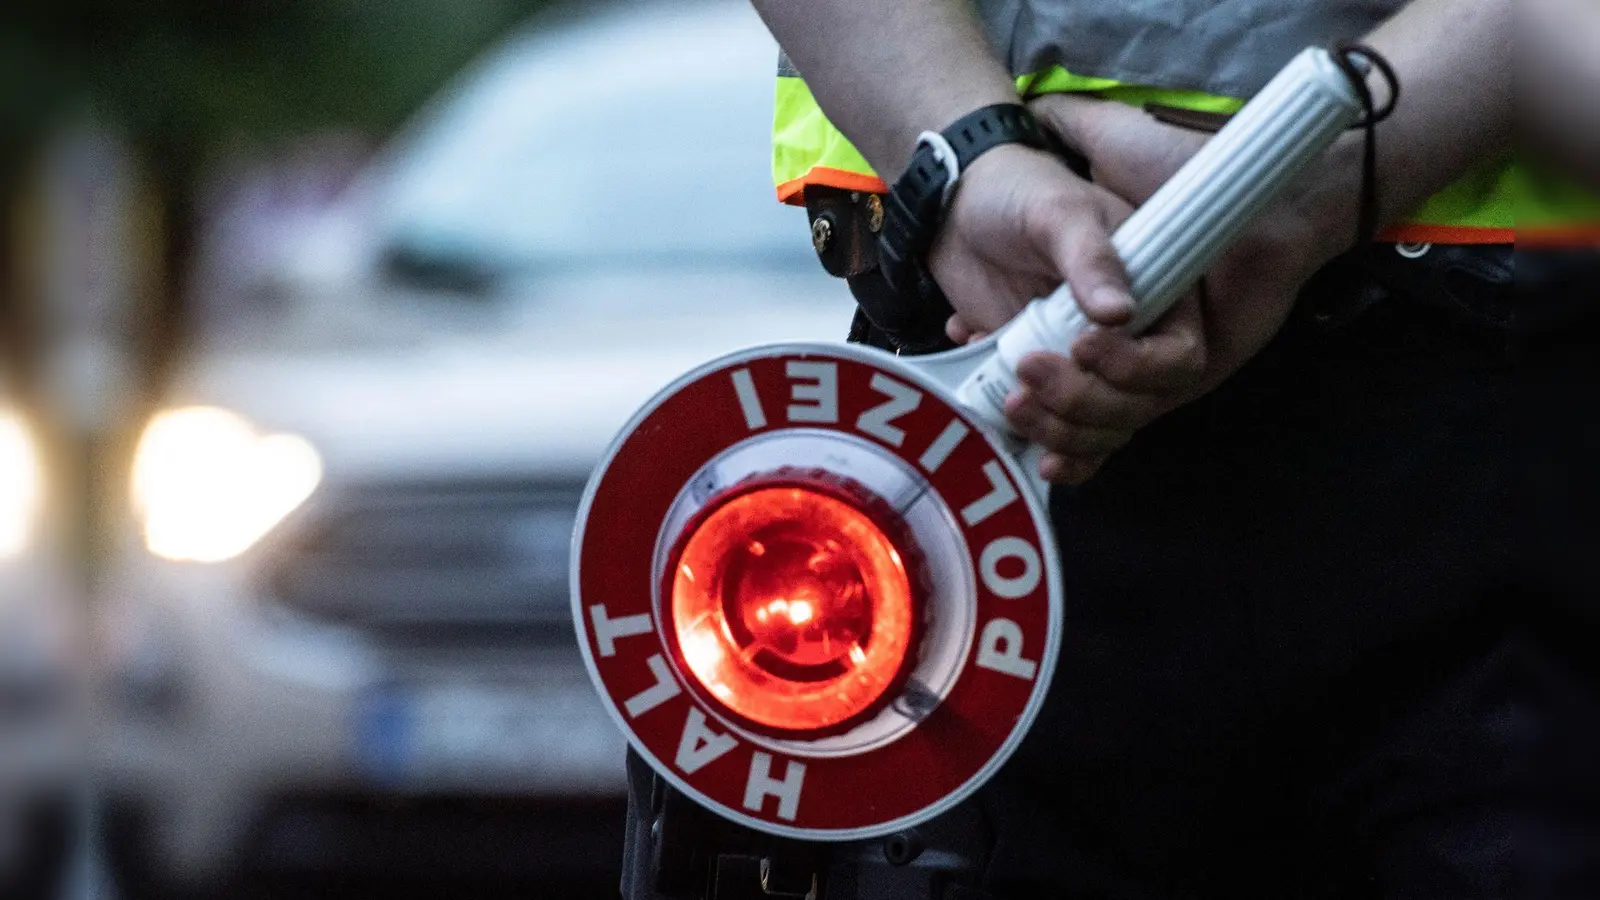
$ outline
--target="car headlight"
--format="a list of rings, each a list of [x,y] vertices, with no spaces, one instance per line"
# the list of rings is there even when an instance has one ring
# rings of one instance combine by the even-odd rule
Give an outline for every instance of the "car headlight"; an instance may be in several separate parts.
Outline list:
[[[15,557],[27,549],[36,527],[42,495],[42,480],[38,451],[32,435],[19,414],[0,408],[0,559]]]
[[[240,415],[220,408],[194,407],[160,412],[146,428],[135,454],[132,483],[134,509],[142,520],[146,546],[153,554],[173,561],[222,562],[246,552],[310,497],[322,478],[322,462],[314,447],[302,437],[284,434],[265,434]]]

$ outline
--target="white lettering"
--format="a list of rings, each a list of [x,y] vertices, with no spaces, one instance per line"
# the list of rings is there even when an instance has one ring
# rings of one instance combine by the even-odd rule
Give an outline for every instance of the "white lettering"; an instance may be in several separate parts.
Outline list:
[[[997,618],[987,624],[980,637],[977,665],[998,672],[1031,681],[1036,676],[1037,663],[1022,657],[1023,634],[1019,624],[1007,619]]]
[[[791,398],[794,402],[788,408],[788,418],[790,422],[833,423],[838,422],[838,387],[837,364],[832,362],[808,362],[793,360],[787,363],[786,372],[791,381]]]
[[[749,429],[753,431],[765,427],[767,420],[754,384],[752,376],[748,369],[739,369],[732,372],[731,376],[744,418]]]
[[[735,748],[739,742],[731,736],[718,734],[708,728],[706,716],[697,706],[691,704],[675,758],[675,765],[686,774],[693,774]]]
[[[1018,495],[998,461],[992,459],[983,465],[983,472],[991,484],[991,491],[983,497],[964,508],[961,514],[963,519],[970,528],[976,526],[1017,499]]]
[[[980,554],[980,572],[985,588],[1004,599],[1017,599],[1032,593],[1038,585],[1043,575],[1043,569],[1038,550],[1031,543],[1021,538],[1012,536],[996,538]],[[1022,573],[1014,577],[1005,577],[999,571],[1000,562],[1008,559],[1016,559],[1022,563]]]
[[[646,662],[657,680],[655,684],[625,702],[624,706],[630,718],[636,718],[675,697],[682,691],[674,679],[663,657],[659,654],[653,654]]]
[[[960,419],[954,419],[945,428],[918,460],[923,469],[931,474],[938,470],[971,431]]]
[[[752,755],[750,774],[744,797],[744,807],[759,814],[762,810],[765,798],[769,796],[779,799],[777,817],[793,822],[797,815],[806,766],[798,761],[789,761],[784,778],[780,781],[771,776],[772,758],[768,753],[757,752]]]
[[[887,401],[862,413],[857,419],[856,428],[895,447],[901,447],[905,438],[904,430],[890,424],[893,420],[914,410],[919,406],[923,396],[918,390],[889,378],[881,373],[876,373],[871,379],[870,386],[875,390],[889,397]]]
[[[602,657],[612,657],[615,653],[615,639],[646,634],[653,631],[653,623],[649,614],[639,614],[613,619],[608,618],[606,607],[602,604],[590,606],[590,614],[597,644]]]

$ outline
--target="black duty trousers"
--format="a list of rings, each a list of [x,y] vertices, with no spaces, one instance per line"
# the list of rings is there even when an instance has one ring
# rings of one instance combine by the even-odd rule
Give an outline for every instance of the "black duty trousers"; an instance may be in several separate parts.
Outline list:
[[[1052,504],[1066,576],[1068,623],[1050,702],[1024,747],[983,801],[999,834],[987,881],[999,896],[1022,898],[1330,897],[1467,898],[1600,897],[1600,714],[1597,698],[1600,568],[1600,269],[1579,259],[1516,261],[1526,276],[1512,289],[1510,249],[1435,248],[1416,261],[1379,247],[1334,264],[1308,287],[1291,323],[1267,350],[1215,393],[1148,428],[1085,487],[1055,491]]]

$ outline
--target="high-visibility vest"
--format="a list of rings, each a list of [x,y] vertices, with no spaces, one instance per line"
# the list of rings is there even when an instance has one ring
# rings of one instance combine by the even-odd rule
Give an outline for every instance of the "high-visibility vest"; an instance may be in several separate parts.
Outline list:
[[[1428,200],[1422,208],[1381,234],[1379,240],[1400,243],[1448,243],[1467,244],[1533,242],[1549,244],[1600,243],[1600,198],[1571,181],[1508,157],[1486,162]],[[884,193],[887,186],[850,142],[829,122],[799,74],[782,61],[776,91],[772,171],[780,201],[801,205],[806,186],[815,184],[854,191]],[[1199,91],[1141,86],[1105,78],[1077,75],[1057,66],[1038,74],[1018,78],[1019,97],[1027,98],[1054,92],[1079,92],[1136,105],[1152,102],[1206,112],[1233,113],[1243,105],[1242,99]]]

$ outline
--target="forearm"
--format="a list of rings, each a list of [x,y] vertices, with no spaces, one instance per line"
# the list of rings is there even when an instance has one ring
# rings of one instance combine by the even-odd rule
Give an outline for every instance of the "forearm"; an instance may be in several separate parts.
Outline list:
[[[752,0],[756,9],[802,75],[827,115],[886,179],[892,181],[909,160],[918,133],[942,129],[958,118],[982,106],[1016,100],[1015,83],[1004,65],[993,54],[967,0]]]
[[[1394,115],[1379,127],[1379,221],[1390,224],[1415,211],[1422,203],[1475,166],[1509,153],[1512,133],[1511,0],[1416,0],[1369,36],[1366,42],[1391,62],[1399,77],[1402,97]]]

